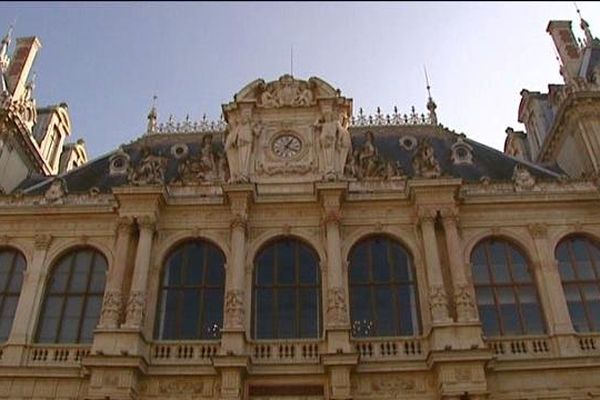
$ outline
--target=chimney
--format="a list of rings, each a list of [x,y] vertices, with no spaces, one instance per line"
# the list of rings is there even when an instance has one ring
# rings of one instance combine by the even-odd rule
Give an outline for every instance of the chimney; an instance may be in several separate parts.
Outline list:
[[[547,32],[551,35],[560,58],[563,65],[563,71],[565,80],[569,80],[578,76],[581,63],[581,56],[578,44],[573,34],[571,26],[571,21],[550,21],[547,28]]]
[[[18,38],[16,41],[16,47],[10,62],[8,70],[6,75],[8,90],[14,98],[18,98],[22,96],[25,90],[26,81],[38,50],[41,48],[41,44],[37,37],[28,37],[26,38]]]

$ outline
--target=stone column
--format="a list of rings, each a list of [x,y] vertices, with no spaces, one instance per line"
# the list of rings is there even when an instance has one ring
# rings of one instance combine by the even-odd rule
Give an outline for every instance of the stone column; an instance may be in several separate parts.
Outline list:
[[[144,324],[145,308],[146,304],[147,286],[150,264],[150,258],[152,247],[152,242],[155,229],[155,219],[150,216],[137,217],[137,222],[139,229],[139,238],[136,252],[134,270],[129,296],[126,309],[126,320],[122,327],[141,330]]]
[[[43,285],[48,272],[44,265],[48,249],[52,240],[52,236],[43,234],[35,236],[34,241],[34,252],[30,263],[25,270],[23,282],[14,318],[10,336],[7,342],[17,344],[26,344],[31,342],[34,335],[34,331],[35,323],[39,316],[40,308],[44,291]]]
[[[225,285],[224,314],[224,324],[222,334],[221,348],[223,353],[240,355],[244,353],[245,340],[244,329],[246,311],[244,307],[246,248],[248,215],[251,191],[242,190],[228,193],[232,218],[230,226],[231,253],[227,265],[227,271]]]
[[[133,228],[133,221],[131,217],[122,217],[118,220],[116,229],[117,233],[115,241],[115,257],[113,267],[108,271],[102,309],[98,328],[103,329],[117,329],[122,318],[123,300],[123,284],[127,269],[128,255],[129,245]]]
[[[428,283],[429,305],[431,312],[433,326],[437,323],[446,323],[451,321],[448,312],[448,303],[446,290],[445,290],[435,231],[434,222],[438,212],[434,209],[420,209],[418,213],[422,236]]]
[[[453,288],[457,320],[459,322],[470,322],[478,320],[473,299],[473,293],[471,287],[468,283],[463,263],[463,252],[457,226],[458,219],[456,210],[452,208],[445,208],[440,211],[445,234],[446,243]]]
[[[573,329],[558,269],[557,263],[554,256],[554,249],[548,244],[547,227],[545,224],[533,224],[528,227],[530,233],[534,240],[535,245],[539,262],[532,265],[534,272],[534,276],[539,292],[549,331],[548,333],[558,335],[573,334]]]
[[[327,258],[326,263],[327,285],[327,294],[326,326],[328,342],[328,353],[350,352],[349,334],[350,330],[349,315],[347,304],[341,251],[340,228],[341,214],[340,205],[341,190],[322,191],[323,223],[325,229]]]

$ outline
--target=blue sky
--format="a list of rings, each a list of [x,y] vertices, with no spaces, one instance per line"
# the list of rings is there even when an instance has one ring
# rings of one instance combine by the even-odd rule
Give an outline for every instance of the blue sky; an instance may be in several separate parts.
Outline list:
[[[273,80],[290,71],[290,47],[294,47],[294,77],[320,76],[353,100],[355,114],[361,106],[367,112],[374,112],[377,106],[390,113],[395,105],[404,113],[413,105],[422,113],[427,99],[422,65],[427,65],[440,122],[450,128],[497,149],[502,149],[507,125],[522,129],[516,118],[521,89],[546,91],[548,83],[561,82],[551,38],[545,31],[549,19],[573,20],[576,36],[582,37],[573,2],[515,2],[373,3],[207,2],[51,3],[0,3],[0,30],[5,30],[16,19],[15,37],[37,35],[43,44],[33,69],[37,72],[36,95],[38,106],[65,102],[69,105],[74,133],[71,140],[84,138],[92,159],[140,136],[145,129],[147,114],[156,93],[160,121],[165,121],[171,113],[178,119],[200,119],[205,112],[212,120],[219,117],[222,103],[230,102],[237,91],[256,78]],[[596,37],[600,35],[600,2],[578,2],[579,7]]]

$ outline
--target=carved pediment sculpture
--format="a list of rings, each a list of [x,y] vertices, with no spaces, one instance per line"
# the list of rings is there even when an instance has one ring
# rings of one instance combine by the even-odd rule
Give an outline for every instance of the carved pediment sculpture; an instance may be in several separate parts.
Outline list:
[[[257,88],[257,92],[258,106],[267,108],[292,107],[298,107],[311,106],[315,104],[315,96],[313,92],[315,86],[315,82],[310,80],[308,81],[296,80],[290,75],[285,75],[281,76],[278,81],[267,83],[262,82]]]
[[[416,177],[431,178],[436,178],[440,176],[441,172],[439,164],[435,156],[434,150],[428,139],[423,139],[417,148],[417,149],[412,162],[415,174]]]
[[[531,174],[526,167],[521,164],[517,164],[514,169],[512,178],[516,191],[532,189],[535,185],[536,182],[534,177]]]
[[[167,164],[167,160],[165,157],[152,154],[150,148],[144,147],[142,150],[142,157],[140,161],[130,173],[128,177],[130,183],[136,185],[164,184],[165,180],[165,172]]]

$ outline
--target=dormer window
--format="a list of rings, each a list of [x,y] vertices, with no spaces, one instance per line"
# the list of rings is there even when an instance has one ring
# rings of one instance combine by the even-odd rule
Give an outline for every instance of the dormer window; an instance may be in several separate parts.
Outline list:
[[[457,141],[452,145],[451,150],[451,159],[454,165],[467,164],[472,164],[472,160],[473,156],[472,152],[472,148],[469,144],[464,141],[464,135],[460,135]]]
[[[128,173],[130,162],[130,157],[126,152],[119,148],[119,151],[110,157],[109,163],[110,175],[123,175]]]

